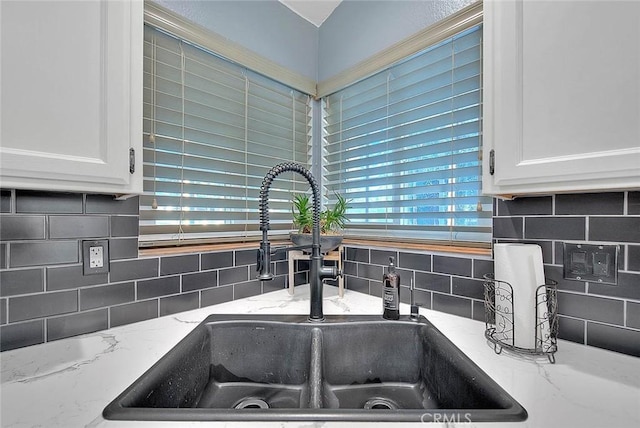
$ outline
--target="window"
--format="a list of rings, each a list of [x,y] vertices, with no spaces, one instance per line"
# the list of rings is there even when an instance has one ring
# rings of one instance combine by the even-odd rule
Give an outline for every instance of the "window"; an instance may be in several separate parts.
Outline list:
[[[311,99],[306,95],[219,57],[211,52],[183,41],[149,26],[145,26],[144,65],[144,192],[140,204],[140,242],[194,238],[223,238],[244,239],[259,234],[258,195],[263,176],[272,166],[285,161],[293,161],[310,166]],[[292,175],[279,178],[270,191],[271,225],[273,229],[291,230],[290,202],[292,192],[305,192],[308,187],[303,178]]]
[[[481,195],[481,44],[482,28],[476,26],[452,37],[402,62],[326,97],[323,103],[325,119],[323,156],[324,184],[330,205],[335,191],[350,200],[348,231],[350,236],[406,240],[434,240],[448,243],[459,242],[491,242],[492,199]]]

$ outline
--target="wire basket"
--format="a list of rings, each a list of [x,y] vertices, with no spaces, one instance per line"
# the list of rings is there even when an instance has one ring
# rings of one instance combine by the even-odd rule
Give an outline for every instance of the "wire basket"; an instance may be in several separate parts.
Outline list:
[[[557,350],[558,317],[557,306],[557,282],[545,278],[545,284],[536,287],[536,297],[534,307],[530,308],[535,313],[535,348],[526,348],[515,346],[516,334],[521,333],[515,330],[514,322],[513,287],[507,282],[494,279],[492,274],[485,274],[484,279],[485,317],[485,337],[493,344],[495,353],[500,354],[505,349],[521,354],[532,356],[547,356],[551,363],[555,363],[555,354]]]

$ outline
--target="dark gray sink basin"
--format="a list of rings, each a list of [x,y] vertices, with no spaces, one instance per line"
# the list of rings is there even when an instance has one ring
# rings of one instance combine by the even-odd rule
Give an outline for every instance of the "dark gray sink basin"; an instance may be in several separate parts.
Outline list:
[[[422,316],[416,321],[403,317],[398,321],[387,321],[378,316],[327,316],[324,323],[312,323],[303,315],[274,315],[261,316],[211,315],[104,409],[105,419],[128,420],[176,420],[180,421],[257,420],[422,421],[482,422],[487,421],[521,421],[527,418],[526,410],[489,377]]]

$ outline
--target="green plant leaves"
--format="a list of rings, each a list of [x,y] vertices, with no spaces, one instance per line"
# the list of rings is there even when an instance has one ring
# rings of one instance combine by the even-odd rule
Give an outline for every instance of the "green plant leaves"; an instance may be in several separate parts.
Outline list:
[[[320,213],[320,229],[321,234],[336,233],[340,231],[349,220],[346,214],[349,201],[339,194],[335,193],[337,201],[332,208],[327,208]],[[309,195],[305,194],[295,194],[293,199],[292,208],[293,223],[300,233],[311,233],[313,224],[313,206]]]

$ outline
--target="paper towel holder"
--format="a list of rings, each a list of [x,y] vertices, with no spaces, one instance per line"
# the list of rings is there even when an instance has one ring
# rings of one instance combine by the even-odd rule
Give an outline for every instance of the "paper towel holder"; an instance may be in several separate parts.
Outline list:
[[[557,281],[545,278],[545,284],[539,285],[536,289],[536,303],[531,309],[534,313],[536,318],[535,335],[535,348],[524,348],[515,346],[516,332],[513,321],[513,286],[507,282],[495,279],[493,274],[484,274],[485,337],[493,344],[495,354],[500,354],[503,349],[524,355],[533,356],[546,356],[552,364],[555,363],[555,354],[557,350],[558,321],[557,300]],[[547,333],[540,327],[548,323]],[[498,301],[496,301],[496,291],[498,291]]]

